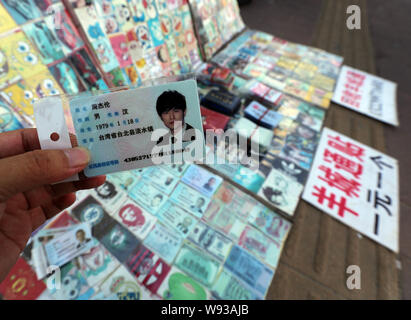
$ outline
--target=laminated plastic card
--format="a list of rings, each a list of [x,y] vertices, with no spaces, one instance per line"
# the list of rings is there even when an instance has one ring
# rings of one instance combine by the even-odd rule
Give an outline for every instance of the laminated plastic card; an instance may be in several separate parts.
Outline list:
[[[182,81],[170,82],[164,84],[98,94],[87,93],[76,96],[52,97],[40,100],[35,105],[35,117],[42,149],[63,149],[72,147],[70,140],[68,127],[74,128],[72,134],[76,135],[79,146],[87,148],[91,154],[91,161],[83,173],[88,177],[162,164],[193,162],[202,158],[204,150],[204,139],[196,81],[192,79]]]

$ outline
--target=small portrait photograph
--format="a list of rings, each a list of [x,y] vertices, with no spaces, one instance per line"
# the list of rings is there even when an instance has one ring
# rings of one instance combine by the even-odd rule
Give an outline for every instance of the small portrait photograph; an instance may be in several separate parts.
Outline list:
[[[195,203],[190,206],[190,209],[195,213],[201,214],[202,215],[205,211],[206,207],[205,209],[206,200],[202,197],[199,197],[195,202]]]
[[[164,180],[164,185],[166,186],[170,186],[174,180],[174,178],[172,177],[167,177],[165,181]]]
[[[214,187],[216,183],[216,179],[213,177],[211,177],[203,186],[204,189],[210,192],[212,192],[214,189]]]
[[[103,199],[109,199],[114,198],[117,194],[118,193],[116,190],[115,185],[108,181],[105,181],[105,183],[95,189],[99,197],[100,197]]]
[[[162,204],[164,196],[161,194],[157,194],[151,199],[151,203],[150,203],[152,208],[155,209],[157,208]]]
[[[121,208],[119,212],[119,216],[124,224],[129,227],[135,227],[144,225],[145,221],[145,217],[144,217],[142,209],[135,205],[131,204],[127,204],[127,205]]]
[[[157,98],[156,107],[157,113],[164,125],[169,131],[158,139],[156,144],[159,145],[174,144],[180,136],[183,142],[190,142],[195,140],[195,136],[194,127],[186,120],[187,110],[187,106],[186,97],[181,93],[176,90],[166,90]]]
[[[91,241],[91,238],[87,238],[86,233],[83,229],[79,229],[75,234],[77,242],[76,249],[79,249],[83,247],[89,242]]]

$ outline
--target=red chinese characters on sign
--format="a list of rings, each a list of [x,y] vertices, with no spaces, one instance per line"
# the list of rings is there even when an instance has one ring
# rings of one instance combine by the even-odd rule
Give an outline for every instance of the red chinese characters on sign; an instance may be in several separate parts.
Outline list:
[[[341,155],[340,153],[336,152],[332,152],[328,149],[325,149],[323,156],[324,156],[324,161],[330,163],[332,163],[336,169],[341,169],[349,173],[357,179],[359,179],[363,171],[363,166],[357,162],[350,159]]]
[[[352,143],[348,142],[343,142],[339,136],[333,137],[329,135],[328,136],[329,140],[327,142],[328,145],[352,157],[356,157],[359,161],[363,162],[362,156],[363,158],[365,149],[363,148],[362,148]]]
[[[334,187],[339,189],[343,191],[347,196],[352,197],[354,196],[357,197],[359,196],[357,192],[358,192],[361,185],[359,182],[353,179],[348,179],[341,174],[337,172],[333,172],[330,168],[324,166],[320,166],[319,169],[325,172],[325,176],[323,177],[319,176],[319,178],[327,183],[330,187]]]
[[[347,198],[355,199],[359,197],[360,189],[361,185],[360,180],[363,173],[363,157],[366,151],[359,146],[352,143],[342,141],[341,137],[328,135],[327,146],[330,148],[325,148],[323,155],[323,164],[318,167],[320,173],[317,178],[326,183],[326,186],[314,186],[315,191],[312,192],[312,195],[317,198],[317,202],[321,205],[326,204],[330,210],[338,207],[338,215],[342,217],[348,212],[358,217],[356,212],[347,207]],[[332,193],[332,189],[337,189],[345,194],[338,199],[337,193]]]
[[[348,71],[346,75],[346,82],[344,86],[344,89],[342,93],[342,99],[341,97],[342,102],[346,103],[354,107],[359,108],[362,96],[361,95],[360,90],[363,84],[366,77],[365,75],[352,71]]]
[[[318,198],[318,203],[322,205],[326,199],[328,201],[328,205],[327,203],[328,208],[333,209],[336,205],[338,208],[338,215],[342,217],[344,217],[346,211],[350,212],[351,213],[356,216],[358,216],[358,213],[350,209],[346,206],[347,199],[345,197],[341,197],[341,199],[337,200],[336,196],[334,193],[330,193],[329,197],[327,194],[326,195],[327,190],[324,186],[320,188],[316,186],[314,186],[315,192],[312,192],[312,196],[313,195]]]

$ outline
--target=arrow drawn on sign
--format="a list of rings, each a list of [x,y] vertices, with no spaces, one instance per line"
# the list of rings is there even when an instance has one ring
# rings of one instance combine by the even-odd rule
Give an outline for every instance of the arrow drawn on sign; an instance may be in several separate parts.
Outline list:
[[[382,156],[376,156],[374,157],[370,157],[371,160],[378,166],[380,170],[383,170],[383,166],[385,166],[392,169],[393,167],[390,165],[382,161]]]

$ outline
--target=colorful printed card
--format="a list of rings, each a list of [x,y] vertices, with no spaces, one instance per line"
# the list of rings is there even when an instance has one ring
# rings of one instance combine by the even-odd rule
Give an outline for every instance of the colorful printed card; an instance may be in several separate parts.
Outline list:
[[[107,228],[110,228],[114,221],[103,207],[101,203],[96,200],[93,196],[89,195],[82,200],[70,210],[75,217],[82,222],[89,222],[92,228],[92,232],[93,236],[99,239],[106,231]]]
[[[142,286],[138,284],[137,279],[133,275],[129,273],[125,267],[121,265],[117,268],[115,272],[110,275],[99,287],[104,296],[105,299],[115,300],[116,299],[121,300],[125,299],[130,300],[151,300],[150,292]]]
[[[199,283],[175,267],[172,267],[166,278],[163,282],[159,290],[158,294],[165,300],[208,300],[210,296],[210,292],[206,289]]]
[[[248,220],[249,223],[261,231],[266,235],[272,239],[278,244],[282,244],[284,243],[291,228],[292,224],[288,221],[276,213],[265,208],[265,210],[260,210],[252,212],[249,217]]]
[[[183,271],[189,274],[194,278],[202,283],[208,287],[211,287],[221,267],[218,261],[186,244],[184,244],[175,260],[175,265]]]
[[[261,296],[265,297],[268,288],[274,275],[274,272],[266,266],[244,250],[237,246],[234,246],[231,251],[229,256],[226,261],[224,267],[232,273],[251,287],[255,292]]]
[[[3,88],[17,81],[22,78],[29,78],[47,69],[46,66],[41,63],[40,57],[37,51],[26,37],[22,31],[18,31],[3,37],[0,42],[0,88]]]
[[[170,271],[171,267],[163,260],[157,255],[144,246],[143,245],[136,248],[130,255],[126,263],[128,269],[137,279],[139,283],[149,290],[152,294],[157,294],[160,287]]]
[[[61,300],[89,300],[96,293],[95,289],[89,286],[87,282],[73,262],[70,262],[61,268],[61,286],[59,287],[55,286],[50,292],[54,299]]]
[[[203,222],[199,222],[194,228],[188,237],[188,239],[203,250],[219,260],[219,261],[223,262],[228,255],[230,251],[232,245],[232,241],[221,233],[213,229],[209,226]]]
[[[113,212],[113,216],[112,217],[118,221],[129,230],[138,238],[142,241],[147,235],[153,227],[157,220],[156,218],[141,208],[138,204],[133,201],[129,199],[121,205],[119,209]]]
[[[33,300],[39,297],[40,294],[46,290],[46,286],[43,281],[37,279],[36,275],[31,268],[23,258],[19,258],[16,263],[7,276],[0,284],[0,294],[4,300]]]
[[[215,228],[221,231],[225,234],[232,239],[237,241],[239,238],[247,223],[242,222],[235,214],[235,213],[228,209],[229,208],[217,200],[213,200],[208,207],[203,219]]]
[[[248,226],[243,230],[239,240],[238,245],[245,249],[254,255],[273,269],[277,267],[281,252],[282,247],[280,243],[277,243],[268,238],[261,232],[252,227]]]
[[[107,228],[104,235],[103,234],[100,241],[110,253],[122,263],[124,263],[132,252],[141,245],[141,242],[127,229],[118,223],[114,223],[111,228]]]
[[[89,251],[82,254],[75,259],[78,264],[80,273],[81,273],[91,287],[94,287],[98,285],[114,271],[120,265],[118,261],[106,250],[102,244],[98,243],[98,241],[94,239],[94,245]]]

